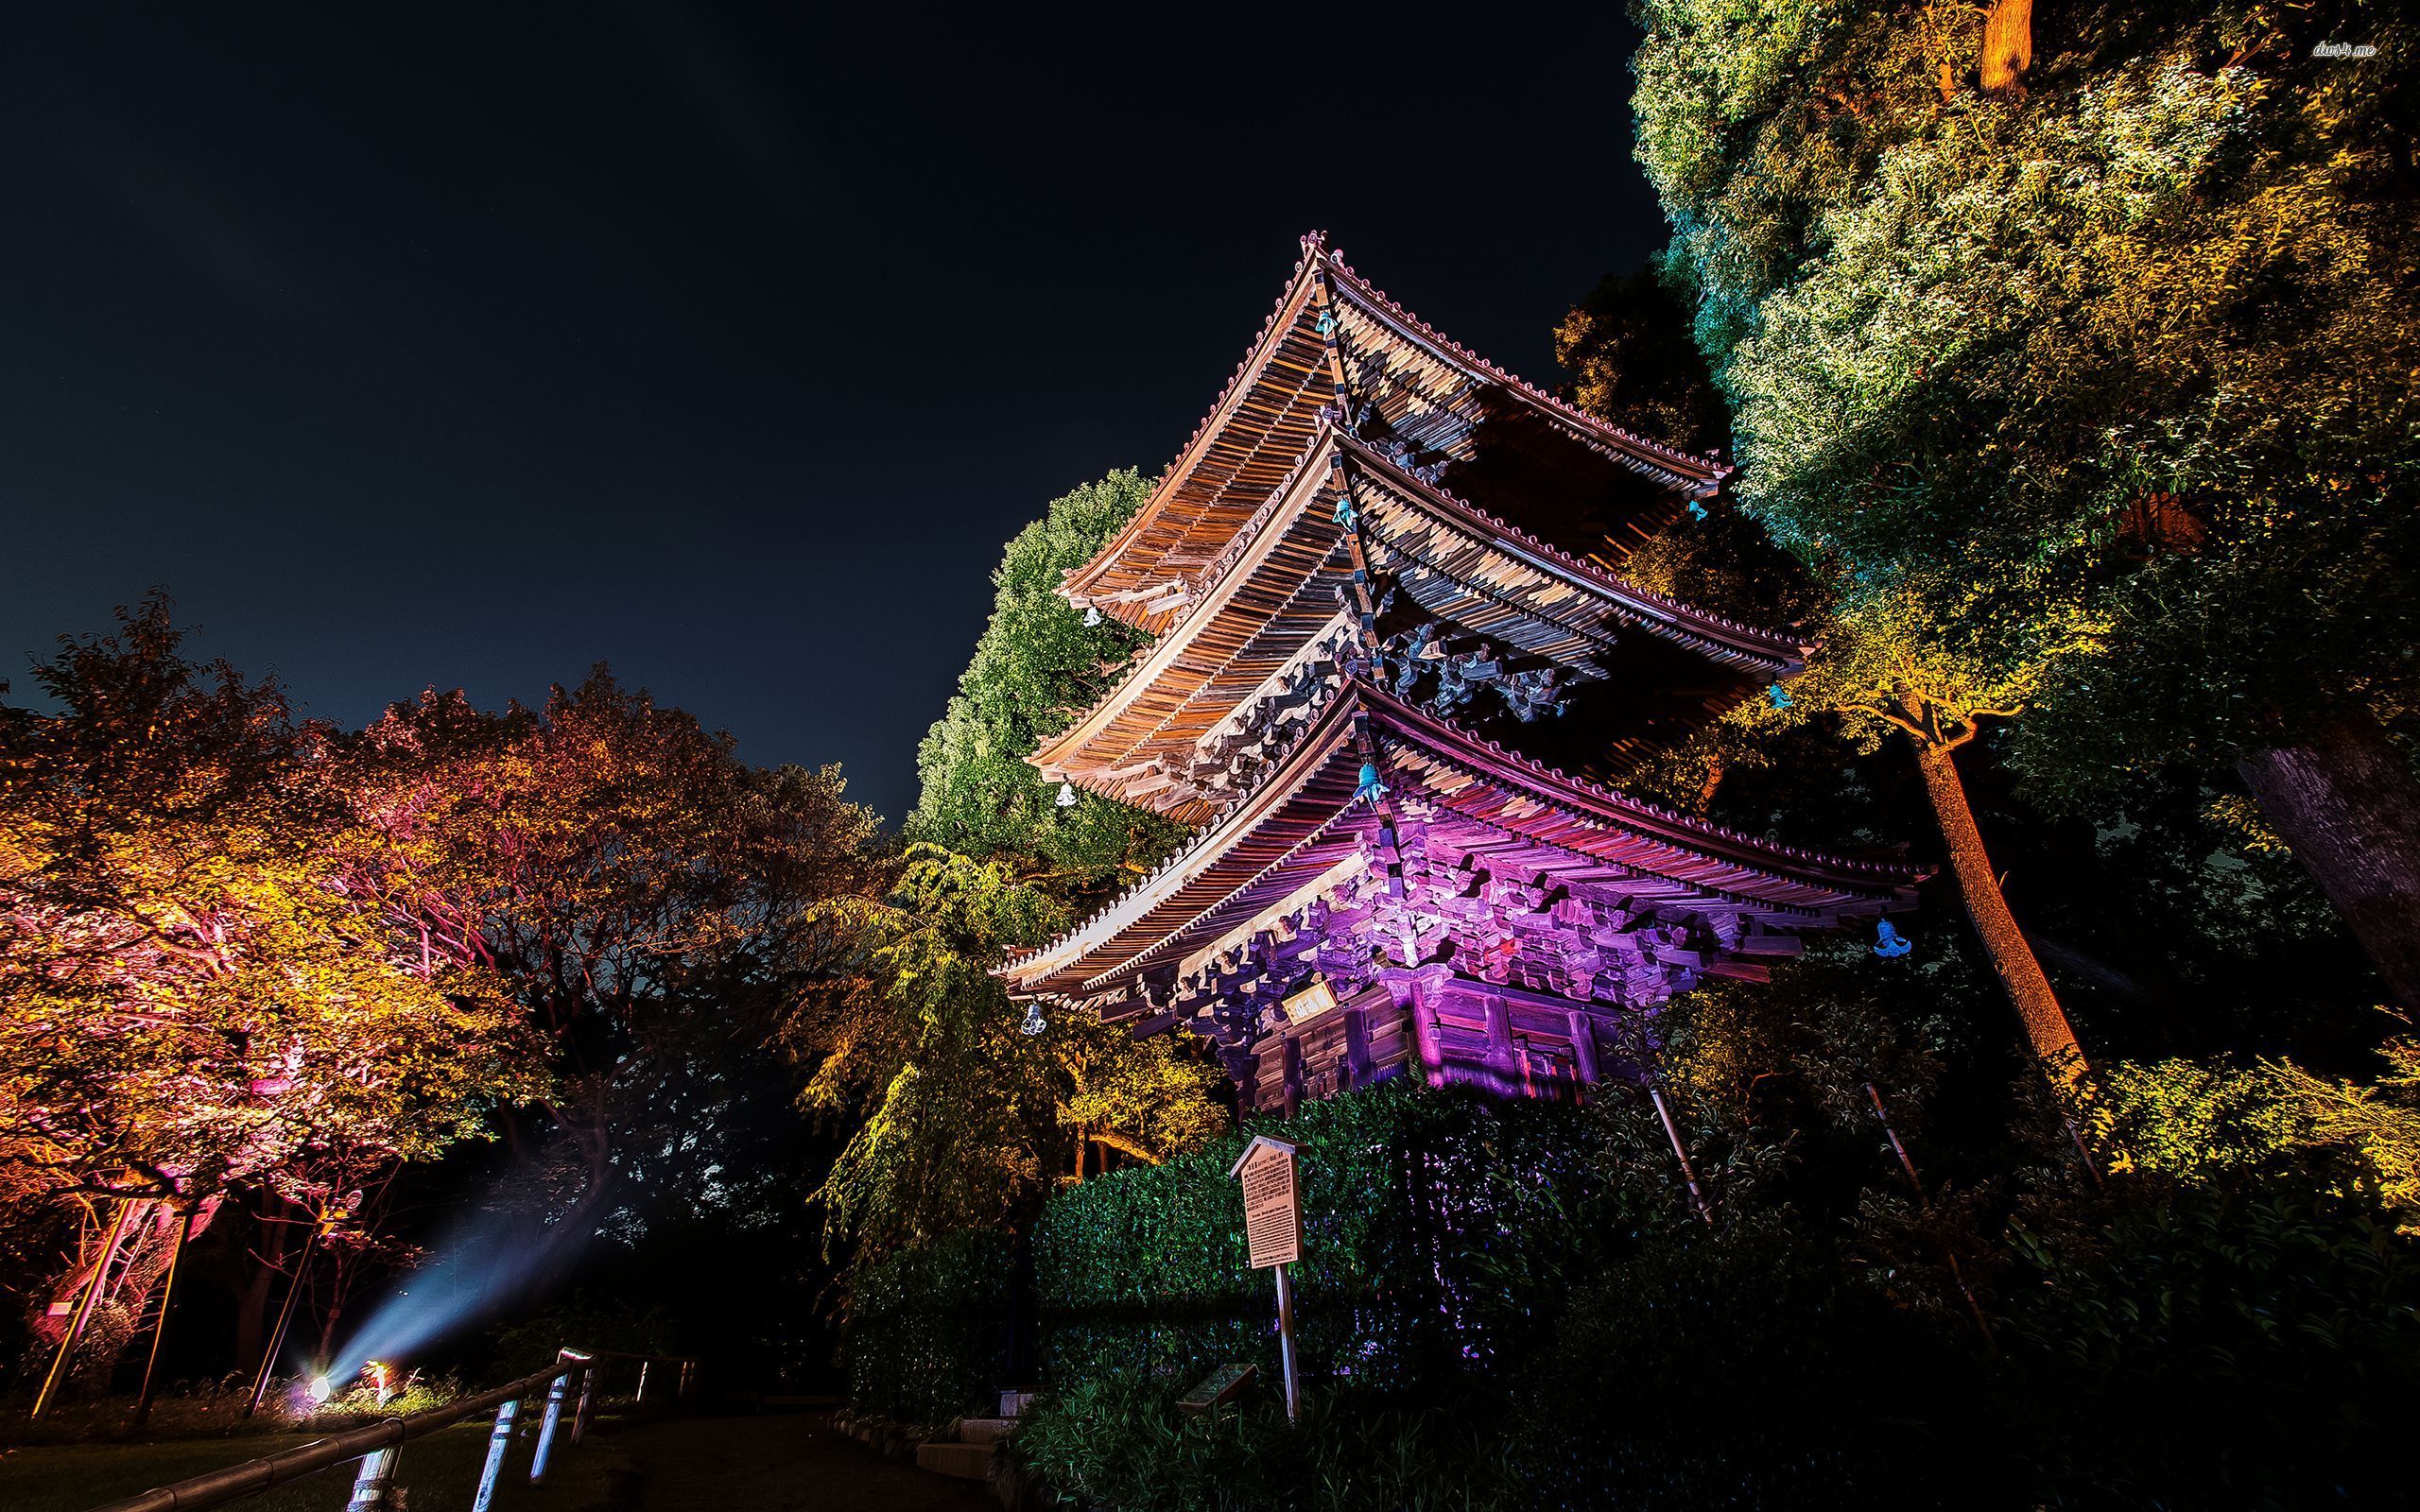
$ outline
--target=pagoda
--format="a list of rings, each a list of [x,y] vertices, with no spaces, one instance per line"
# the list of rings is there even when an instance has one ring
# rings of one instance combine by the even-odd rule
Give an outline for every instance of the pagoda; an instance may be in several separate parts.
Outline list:
[[[1029,758],[1071,804],[1080,789],[1167,815],[1199,831],[1176,854],[1080,927],[998,970],[1015,995],[1127,1023],[1137,1037],[1183,1026],[1214,1040],[1247,1108],[1278,1109],[1406,1073],[1521,1095],[1581,1099],[1591,1083],[1642,1074],[1661,1005],[1714,976],[1758,981],[1810,931],[1911,907],[1920,869],[1789,849],[1629,799],[1599,781],[1609,762],[1667,744],[1801,669],[1806,645],[1633,587],[1621,568],[1641,541],[1721,487],[1726,468],[1576,410],[1452,344],[1369,284],[1314,234],[1274,312],[1210,414],[1132,520],[1060,590],[1092,622],[1110,615],[1152,636],[1104,697]]]

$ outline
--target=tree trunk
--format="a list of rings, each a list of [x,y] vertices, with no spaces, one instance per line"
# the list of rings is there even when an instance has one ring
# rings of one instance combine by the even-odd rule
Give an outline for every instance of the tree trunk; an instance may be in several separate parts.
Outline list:
[[[2022,92],[2019,77],[2030,68],[2032,53],[2031,31],[2031,0],[1994,0],[1987,16],[1979,61],[1979,83],[1985,93]]]
[[[2263,817],[2288,844],[2368,954],[2398,1007],[2420,1012],[2420,790],[2381,728],[2364,715],[2353,714],[2316,730],[2306,741],[2249,752],[2238,766]]]
[[[270,1221],[268,1211],[258,1214],[262,1253],[239,1297],[236,1337],[236,1358],[240,1367],[249,1372],[257,1363],[266,1342],[270,1297],[275,1280],[283,1276],[282,1265],[286,1253],[289,1224]]]
[[[2010,911],[1977,827],[1950,747],[1915,740],[1917,763],[1947,849],[1953,873],[1970,918],[1995,970],[2023,1022],[2032,1049],[2055,1092],[2068,1105],[2083,1096],[2090,1069],[2071,1027],[2032,949]]]

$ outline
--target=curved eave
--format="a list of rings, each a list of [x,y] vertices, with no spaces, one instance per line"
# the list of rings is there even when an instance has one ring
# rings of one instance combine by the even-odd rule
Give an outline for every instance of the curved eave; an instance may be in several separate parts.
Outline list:
[[[1772,843],[1647,803],[1549,768],[1359,682],[1334,699],[1264,784],[1127,892],[1059,940],[997,967],[994,972],[1019,990],[1087,995],[1113,976],[1129,975],[1155,961],[1197,921],[1317,843],[1351,809],[1351,780],[1337,774],[1359,760],[1349,747],[1354,714],[1366,712],[1380,741],[1402,740],[1478,781],[1512,789],[1537,806],[1613,835],[1629,835],[1733,868],[1740,873],[1719,885],[1637,858],[1577,850],[1610,865],[1674,882],[1710,898],[1727,898],[1806,917],[1882,913],[1908,905],[1910,890],[1930,869],[1901,864],[1863,862]],[[1214,895],[1167,917],[1143,942],[1117,940],[1166,909],[1323,777],[1318,817],[1295,816],[1303,831],[1263,864],[1239,873]],[[1444,794],[1417,795],[1453,808]],[[1545,842],[1571,849],[1564,839]]]
[[[1298,465],[1285,488],[1270,497],[1238,533],[1212,569],[1214,579],[1199,585],[1185,610],[1106,692],[1068,728],[1038,747],[1028,760],[1046,773],[1056,773],[1072,764],[1086,745],[1099,737],[1132,702],[1151,690],[1176,665],[1198,628],[1215,621],[1220,609],[1228,606],[1284,533],[1322,493],[1325,482],[1320,468]],[[1306,461],[1324,455],[1324,439],[1313,447]]]
[[[1322,265],[1341,288],[1399,338],[1474,378],[1498,384],[1555,422],[1643,469],[1693,498],[1712,497],[1732,470],[1726,464],[1657,442],[1575,407],[1455,343],[1398,303],[1331,251],[1323,254]]]
[[[1732,469],[1725,464],[1659,443],[1580,410],[1473,353],[1419,319],[1340,260],[1316,232],[1303,239],[1303,255],[1262,330],[1185,446],[1132,520],[1087,562],[1067,574],[1059,591],[1074,604],[1092,607],[1150,634],[1162,633],[1183,610],[1150,610],[1102,593],[1103,579],[1163,524],[1220,436],[1251,399],[1264,371],[1319,299],[1322,281],[1398,339],[1462,373],[1473,382],[1493,384],[1542,414],[1547,421],[1689,498],[1704,498],[1715,494]],[[1166,547],[1139,572],[1145,577],[1162,576]],[[1300,399],[1305,386],[1298,386],[1294,399],[1275,411],[1270,427]],[[1222,484],[1211,492],[1214,500],[1231,485]]]
[[[1324,424],[1317,441],[1288,480],[1238,531],[1160,640],[1137,658],[1084,713],[1029,755],[1028,762],[1055,780],[1063,778],[1119,801],[1132,801],[1119,784],[1094,780],[1088,773],[1122,766],[1155,742],[1150,737],[1124,740],[1115,749],[1088,752],[1135,703],[1160,687],[1185,657],[1194,637],[1214,624],[1269,558],[1269,550],[1325,495],[1323,461],[1333,447],[1349,466],[1438,520],[1483,540],[1492,550],[1543,576],[1610,606],[1608,617],[1766,682],[1796,676],[1807,648],[1790,637],[1754,628],[1685,604],[1647,593],[1595,563],[1573,557],[1408,472],[1378,452]],[[1169,704],[1171,712],[1188,706],[1202,691],[1196,686]],[[1547,625],[1559,622],[1548,608],[1525,610]]]
[[[1354,691],[1378,723],[1430,748],[1464,770],[1485,773],[1490,781],[1518,781],[1533,799],[1558,810],[1796,884],[1824,887],[1880,904],[1930,875],[1931,868],[1909,864],[1861,861],[1802,848],[1780,845],[1647,802],[1563,772],[1369,687],[1357,686]]]
[[[1183,450],[1132,520],[1086,563],[1068,574],[1059,592],[1080,605],[1100,578],[1154,527],[1237,408],[1314,296],[1324,251],[1323,236],[1316,232],[1303,240],[1303,251],[1287,286],[1249,351]],[[1102,605],[1103,611],[1142,627],[1138,617],[1120,611],[1123,606]]]
[[[1759,673],[1768,680],[1796,676],[1811,647],[1790,636],[1749,627],[1686,604],[1645,592],[1594,562],[1569,555],[1478,507],[1413,476],[1370,447],[1340,433],[1338,441],[1355,460],[1377,473],[1390,487],[1476,533],[1492,539],[1495,548],[1539,572],[1614,602],[1627,623],[1732,665]]]
[[[1249,836],[1322,777],[1350,735],[1351,696],[1339,696],[1313,725],[1280,768],[1255,791],[1110,904],[1051,944],[1004,964],[994,972],[1022,990],[1065,990],[1075,983],[1045,984],[1115,943],[1116,936],[1167,903],[1204,874],[1241,839]],[[1347,779],[1340,795],[1324,795],[1331,813],[1283,852],[1187,915],[1197,919],[1290,857],[1345,813],[1353,786]],[[1154,952],[1148,946],[1103,968],[1125,971],[1146,962]],[[1186,919],[1178,919],[1160,940],[1181,932]]]

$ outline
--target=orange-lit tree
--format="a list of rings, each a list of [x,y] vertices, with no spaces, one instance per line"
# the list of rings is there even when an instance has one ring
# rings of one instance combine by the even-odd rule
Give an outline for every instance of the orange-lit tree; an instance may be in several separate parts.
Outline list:
[[[123,614],[115,635],[67,643],[34,677],[52,708],[0,710],[0,1182],[20,1219],[80,1206],[87,1219],[75,1261],[36,1293],[38,1333],[54,1341],[73,1323],[96,1323],[85,1362],[99,1366],[128,1335],[188,1212],[201,1225],[231,1190],[276,1186],[335,1152],[374,1162],[426,1157],[478,1129],[489,1106],[539,1093],[544,1079],[527,1055],[499,976],[485,964],[399,950],[384,909],[356,881],[380,843],[349,803],[334,732],[296,719],[279,687],[188,660],[162,598]]]
[[[498,1108],[500,1130],[515,1154],[523,1212],[576,1246],[674,1150],[709,1161],[732,1047],[753,1045],[784,1005],[834,965],[827,953],[844,947],[820,905],[873,889],[880,847],[873,815],[845,799],[838,769],[752,769],[735,757],[729,738],[616,683],[601,666],[577,689],[557,688],[543,708],[480,712],[456,692],[397,705],[362,735],[351,763],[361,808],[385,847],[363,879],[422,957],[496,973],[522,1025],[541,1040],[552,1077],[526,1105]]]

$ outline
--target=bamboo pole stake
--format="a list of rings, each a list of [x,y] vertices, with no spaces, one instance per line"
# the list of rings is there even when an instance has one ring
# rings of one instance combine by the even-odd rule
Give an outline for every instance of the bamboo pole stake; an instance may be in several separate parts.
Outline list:
[[[1877,1087],[1871,1081],[1864,1084],[1876,1114],[1883,1128],[1918,1201],[1920,1211],[1929,1215],[1930,1210],[1926,1190],[1910,1155],[1897,1134]],[[1945,1241],[1937,1239],[1953,1280],[1965,1302],[1988,1350],[1996,1353],[1996,1340],[1986,1314],[1964,1280],[1956,1253]]]
[[[302,1289],[308,1263],[320,1230],[315,1225],[298,1256],[294,1276],[270,1340],[264,1354],[243,1416],[248,1418],[255,1414],[264,1397],[271,1370],[282,1349],[294,1310]]]
[[[550,1452],[566,1400],[569,1377],[568,1373],[557,1377],[550,1385],[534,1451],[530,1480],[532,1485],[542,1484],[548,1468]]]
[[[393,1479],[401,1446],[390,1446],[375,1450],[361,1458],[346,1512],[387,1512],[393,1504]]]
[[[138,1431],[145,1426],[155,1399],[158,1368],[170,1309],[173,1303],[183,1254],[193,1228],[194,1212],[189,1203],[183,1208],[174,1241],[140,1393],[131,1426]]]
[[[1649,1090],[1653,1105],[1676,1156],[1697,1212],[1703,1221],[1711,1226],[1714,1220],[1709,1204],[1702,1190],[1697,1175],[1660,1089],[1651,1086]]]
[[[509,1397],[498,1407],[473,1506],[473,1512],[488,1512],[510,1439],[519,1406],[518,1397]]]
[[[40,1418],[62,1376],[66,1364],[79,1341],[102,1289],[135,1199],[121,1198],[91,1280],[59,1348],[29,1417],[29,1420]]]
[[[1299,1379],[1293,1320],[1293,1299],[1288,1263],[1281,1263],[1272,1267],[1275,1277],[1286,1407],[1289,1425],[1298,1423],[1300,1412]]]

